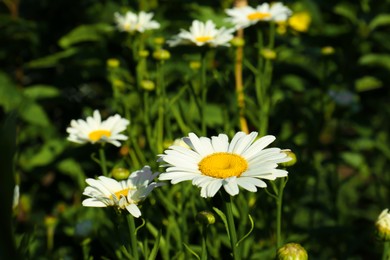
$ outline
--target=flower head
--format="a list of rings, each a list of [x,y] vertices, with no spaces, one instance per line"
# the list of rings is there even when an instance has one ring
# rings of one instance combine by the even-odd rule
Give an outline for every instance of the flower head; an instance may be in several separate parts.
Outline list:
[[[382,240],[386,241],[390,241],[390,214],[388,209],[384,209],[379,216],[376,222],[375,227],[376,225],[377,236]]]
[[[229,42],[233,37],[234,29],[227,29],[224,27],[217,29],[215,24],[209,19],[206,23],[196,20],[194,20],[188,32],[182,29],[180,33],[173,39],[166,42],[172,47],[181,44],[193,44],[197,46],[204,46],[204,45],[213,47],[222,46],[229,46]]]
[[[274,22],[286,21],[291,14],[291,10],[285,6],[281,3],[278,2],[271,5],[267,3],[262,3],[264,4],[259,5],[255,8],[249,6],[237,7],[230,9],[225,10],[230,17],[228,20],[234,24],[237,29],[241,28],[245,28],[255,24],[260,21],[276,21]]]
[[[85,120],[80,119],[71,121],[70,126],[66,129],[69,134],[68,140],[74,142],[83,144],[84,143],[110,143],[116,146],[120,146],[119,140],[127,140],[127,136],[119,133],[126,129],[129,122],[128,120],[123,118],[117,114],[112,116],[102,122],[99,111],[95,110],[93,114],[93,117],[89,117]]]
[[[292,259],[297,260],[306,260],[308,259],[308,255],[306,250],[300,244],[294,243],[288,243],[278,249],[277,254],[277,259],[280,260],[288,260]]]
[[[141,33],[145,32],[147,30],[157,29],[160,28],[160,24],[157,22],[152,20],[154,14],[152,13],[148,13],[141,11],[138,15],[129,11],[125,15],[121,15],[121,14],[117,12],[114,14],[114,18],[117,25],[117,28],[121,31],[123,31],[133,33],[137,31]]]
[[[233,196],[239,193],[239,186],[252,192],[256,192],[258,187],[264,188],[268,185],[261,179],[274,180],[279,177],[286,177],[288,172],[277,168],[278,164],[290,160],[290,158],[278,148],[271,148],[263,149],[276,139],[274,136],[264,136],[255,141],[258,132],[253,132],[247,135],[243,132],[237,132],[230,143],[226,134],[221,134],[209,138],[196,136],[193,132],[183,139],[190,147],[190,149],[179,146],[172,146],[161,155],[160,160],[166,162],[166,172],[161,174],[159,180],[171,180],[172,185],[183,181],[192,180],[193,185],[201,187],[201,197],[213,197],[223,185],[226,192]]]
[[[145,166],[143,169],[133,172],[126,180],[118,181],[114,179],[103,176],[98,177],[98,180],[89,178],[86,181],[89,186],[86,187],[83,194],[89,197],[82,202],[82,205],[88,207],[104,207],[113,206],[119,209],[125,209],[135,217],[141,216],[141,212],[137,205],[145,199],[154,188],[162,185],[162,183],[151,182],[160,173],[152,173],[152,172],[149,166]]]

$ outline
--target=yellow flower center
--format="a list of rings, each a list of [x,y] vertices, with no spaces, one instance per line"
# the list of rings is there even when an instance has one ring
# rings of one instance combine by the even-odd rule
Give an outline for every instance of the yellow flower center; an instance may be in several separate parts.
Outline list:
[[[119,200],[121,197],[122,196],[127,197],[128,193],[130,189],[128,188],[121,190],[114,193],[114,194]],[[112,200],[112,195],[111,198]]]
[[[268,13],[254,12],[256,13],[252,13],[247,16],[248,19],[251,20],[263,20],[263,19],[271,17],[272,16]]]
[[[95,142],[99,140],[104,136],[108,138],[109,137],[111,136],[111,132],[107,130],[98,130],[90,132],[88,136],[91,141]]]
[[[247,170],[248,166],[247,162],[244,158],[239,155],[225,152],[218,152],[220,153],[215,153],[207,156],[200,161],[198,165],[200,170],[203,175],[206,175],[211,177],[223,179],[235,176],[238,177]]]
[[[206,42],[214,38],[210,36],[198,36],[200,37],[196,37],[195,40],[198,42]]]

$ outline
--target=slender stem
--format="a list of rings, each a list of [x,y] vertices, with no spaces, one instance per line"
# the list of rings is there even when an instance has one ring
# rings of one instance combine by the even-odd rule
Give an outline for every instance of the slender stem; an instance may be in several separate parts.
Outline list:
[[[281,230],[282,210],[282,206],[283,194],[284,188],[286,184],[288,179],[286,178],[282,178],[277,181],[279,181],[279,185],[277,189],[276,200],[277,209],[276,232],[276,239],[277,249],[282,246],[282,237]]]
[[[237,237],[233,214],[232,205],[232,199],[230,195],[224,194],[224,200],[226,212],[227,221],[231,246],[234,260],[240,260],[241,258],[237,245]]]
[[[207,134],[206,122],[205,118],[206,112],[207,91],[206,72],[207,63],[206,58],[206,51],[202,50],[201,57],[201,74],[200,78],[201,82],[200,86],[201,90],[201,131],[204,136]]]
[[[238,46],[236,50],[235,72],[235,81],[236,89],[237,101],[239,112],[239,117],[240,127],[243,132],[248,133],[249,133],[248,126],[245,116],[245,97],[243,89],[242,71],[243,55],[243,46]],[[237,32],[237,37],[242,39],[243,37],[243,29],[239,29]]]
[[[107,166],[106,162],[106,158],[104,148],[104,144],[102,144],[99,149],[100,164],[102,171],[102,172],[104,176],[108,176]]]
[[[164,152],[163,151],[163,147],[164,125],[165,103],[165,93],[163,76],[162,67],[162,62],[158,62],[157,67],[157,95],[159,100],[158,103],[158,120],[156,129],[157,148],[158,153]]]
[[[389,260],[390,258],[390,241],[385,241],[384,244],[383,251],[382,260]]]
[[[207,229],[205,225],[204,224],[201,228],[202,242],[202,249],[201,260],[206,260],[208,259],[207,248]]]
[[[139,259],[138,248],[137,243],[138,243],[136,235],[135,223],[134,218],[131,214],[127,214],[127,220],[129,229],[131,248],[131,253],[133,257],[133,260],[137,260]]]

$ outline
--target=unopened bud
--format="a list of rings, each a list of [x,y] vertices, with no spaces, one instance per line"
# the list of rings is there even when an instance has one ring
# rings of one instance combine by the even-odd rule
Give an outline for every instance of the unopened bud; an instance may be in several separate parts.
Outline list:
[[[111,58],[106,61],[108,62],[106,62],[108,67],[111,68],[115,68],[119,67],[120,63],[120,61],[119,60],[114,58]]]
[[[149,56],[149,51],[147,50],[141,50],[139,51],[139,55],[141,58],[145,58]]]
[[[335,51],[333,47],[331,46],[326,46],[322,48],[321,49],[321,53],[325,56],[331,55],[334,54]]]
[[[149,80],[142,80],[141,83],[141,87],[145,90],[149,91],[153,91],[155,89],[155,85],[153,81]]]
[[[200,69],[201,65],[202,64],[198,61],[192,61],[189,63],[189,67],[193,70],[195,71]]]
[[[300,244],[294,243],[288,243],[278,249],[277,254],[277,259],[280,260],[306,260],[308,259],[308,255],[306,251]]]
[[[296,163],[297,159],[295,153],[294,153],[289,149],[283,149],[285,150],[281,150],[281,152],[286,154],[288,156],[286,157],[292,158],[289,161],[280,163],[278,164],[282,167],[288,167],[292,166]]]
[[[377,220],[375,224],[376,228],[376,232],[377,236],[380,240],[386,241],[390,241],[390,214],[388,209],[386,209],[382,211]]]
[[[262,49],[260,53],[265,59],[272,60],[276,59],[277,55],[275,51],[271,50],[272,49],[264,48],[266,49]]]
[[[237,47],[241,47],[245,45],[245,40],[241,37],[234,37],[231,41],[232,46]]]
[[[116,168],[114,168],[111,172],[112,177],[117,180],[120,181],[120,180],[124,180],[128,178],[130,174],[130,171],[128,169],[120,167]]]
[[[162,37],[158,37],[154,38],[154,44],[161,46],[162,45],[165,43],[165,39]]]
[[[156,50],[153,54],[153,58],[157,59],[155,60],[160,60],[162,61],[170,59],[170,52],[164,49],[158,49],[160,50]]]
[[[215,218],[214,214],[208,211],[201,211],[196,215],[196,219],[200,224],[207,225],[214,224],[215,222]]]

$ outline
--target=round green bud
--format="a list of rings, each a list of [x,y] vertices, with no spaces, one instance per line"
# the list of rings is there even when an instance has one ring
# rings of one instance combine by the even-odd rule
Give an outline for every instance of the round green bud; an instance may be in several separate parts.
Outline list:
[[[292,166],[296,163],[297,159],[295,153],[294,153],[289,149],[283,149],[285,150],[281,150],[281,152],[286,154],[287,156],[288,157],[292,159],[286,162],[283,162],[279,164],[282,167],[288,167]]]
[[[200,69],[201,65],[202,64],[198,61],[192,61],[189,63],[189,67],[193,70],[196,71]]]
[[[231,41],[232,46],[237,47],[241,47],[245,45],[245,40],[241,37],[234,37]]]
[[[108,67],[111,68],[115,68],[119,67],[120,63],[120,61],[119,60],[114,58],[111,58],[106,61]]]
[[[294,243],[288,243],[278,249],[276,259],[281,260],[306,260],[308,259],[308,255],[306,251],[300,244]]]
[[[153,54],[153,58],[157,59],[155,60],[160,60],[162,61],[170,59],[170,52],[164,49],[158,49],[160,50],[156,50]]]
[[[200,211],[196,216],[196,218],[197,222],[203,225],[207,225],[214,224],[215,222],[215,218],[214,214],[208,211]]]
[[[149,56],[149,51],[147,50],[140,50],[139,53],[138,53],[141,58],[145,58]]]
[[[376,230],[376,234],[379,239],[383,241],[390,241],[390,214],[388,209],[386,209],[382,211],[377,220],[375,224]]]
[[[163,45],[165,43],[165,39],[162,37],[157,37],[153,39],[154,43],[154,44],[162,46],[160,45]]]
[[[145,90],[149,91],[153,91],[155,89],[155,85],[153,81],[149,80],[142,80],[141,83],[141,87]]]
[[[267,48],[263,49],[262,49],[260,53],[265,59],[272,60],[276,59],[277,55],[275,51]]]
[[[334,54],[335,50],[332,46],[326,46],[322,48],[321,47],[321,52],[324,56],[328,56]]]
[[[116,167],[118,168],[114,168],[111,172],[112,177],[117,180],[120,181],[120,180],[124,180],[128,178],[130,174],[130,171],[128,169],[120,167]]]

